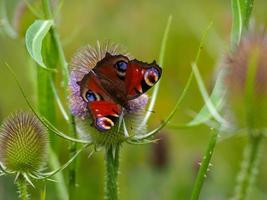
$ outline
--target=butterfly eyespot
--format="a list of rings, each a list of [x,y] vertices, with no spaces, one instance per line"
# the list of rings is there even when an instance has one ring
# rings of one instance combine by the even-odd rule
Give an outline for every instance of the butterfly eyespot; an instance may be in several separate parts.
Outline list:
[[[87,102],[98,101],[101,99],[99,95],[96,93],[90,90],[88,90],[85,95],[85,99]]]
[[[96,127],[101,131],[106,131],[110,129],[114,126],[114,123],[110,118],[106,117],[98,117],[96,120]]]
[[[124,61],[119,61],[115,64],[116,70],[117,68],[117,73],[120,77],[124,77],[125,76],[128,65],[128,63]]]
[[[147,70],[144,75],[144,79],[146,84],[151,87],[159,80],[159,72],[158,70],[154,68],[151,68]]]

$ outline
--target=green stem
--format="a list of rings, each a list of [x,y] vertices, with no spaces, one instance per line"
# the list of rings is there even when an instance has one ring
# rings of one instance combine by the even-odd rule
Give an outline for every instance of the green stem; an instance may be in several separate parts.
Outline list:
[[[254,0],[245,0],[245,4],[243,14],[244,16],[243,25],[246,30],[248,30],[249,26],[249,22],[252,11],[253,10]]]
[[[191,200],[195,200],[199,199],[199,197],[204,181],[206,177],[206,174],[208,170],[210,163],[211,158],[213,154],[216,144],[218,135],[217,131],[213,131],[213,133],[211,137],[207,148],[204,156],[203,157],[200,168],[197,175],[193,188],[193,190],[191,196]]]
[[[235,194],[233,199],[236,200],[243,200],[248,199],[248,196],[250,191],[252,187],[258,172],[258,169],[259,165],[262,146],[262,141],[263,137],[261,133],[257,135],[251,135],[249,138],[248,144],[244,150],[244,154],[240,172],[238,176],[238,183],[236,187]]]
[[[55,185],[56,186],[57,194],[57,195],[60,200],[64,200],[68,199],[68,197],[67,186],[66,188],[64,177],[62,172],[58,172],[54,177],[57,182]],[[56,169],[60,168],[60,164],[57,157],[56,153],[53,150],[51,146],[49,149],[49,164],[52,169]]]
[[[63,88],[65,92],[66,93],[64,93],[66,101],[68,95],[67,90],[69,78],[69,75],[68,64],[65,57],[63,48],[61,44],[59,35],[56,29],[56,25],[51,28],[51,35],[55,44],[55,46],[57,50],[59,62],[60,66],[62,70],[63,84]],[[70,167],[69,170],[69,176],[68,174],[69,182],[69,198],[71,199],[75,199],[76,178],[76,161],[74,161]],[[53,19],[53,14],[51,10],[50,0],[41,0],[43,1],[44,13],[46,17],[46,18]],[[69,113],[68,114],[70,121],[68,122],[70,131],[72,134],[71,136],[75,138],[77,137],[75,121],[74,117]],[[70,158],[77,153],[77,144],[73,142],[70,145],[69,150]]]
[[[20,176],[17,181],[16,183],[17,185],[19,197],[20,200],[28,200],[29,198],[29,196],[27,188],[27,182],[26,182],[25,178],[20,175]]]
[[[76,183],[76,173],[77,163],[77,159],[75,159],[70,166],[69,171],[69,199],[75,199]],[[77,144],[76,142],[72,142],[70,145],[70,157],[72,157],[76,154],[77,150]],[[71,115],[71,120],[73,124],[72,126],[73,130],[71,132],[74,134],[72,135],[75,139],[77,135],[76,134],[74,117],[72,116]]]
[[[40,192],[40,200],[46,200],[46,182],[44,182],[44,184]]]
[[[112,146],[107,148],[106,151],[106,172],[105,191],[105,199],[108,200],[117,200],[118,198],[118,180],[119,162],[119,145],[115,146]]]
[[[44,15],[46,19],[52,19],[53,17],[51,9],[50,0],[42,0],[42,3]]]

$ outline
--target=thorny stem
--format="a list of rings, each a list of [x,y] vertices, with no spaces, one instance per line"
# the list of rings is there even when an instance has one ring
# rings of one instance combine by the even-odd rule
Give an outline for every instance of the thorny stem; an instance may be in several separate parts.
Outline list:
[[[238,183],[236,187],[235,194],[233,199],[236,200],[243,200],[248,199],[248,196],[250,191],[252,187],[258,172],[258,167],[259,165],[262,146],[262,142],[263,136],[262,134],[257,134],[259,135],[254,134],[256,135],[250,135],[248,143],[245,149],[244,148],[244,153],[243,160],[241,165],[241,169],[238,176]]]
[[[75,199],[75,195],[76,181],[76,171],[77,163],[76,159],[75,159],[70,166],[69,173],[69,199]],[[75,142],[71,142],[69,151],[70,153],[70,157],[73,157],[77,152],[77,143]],[[77,134],[76,133],[76,128],[74,118],[74,116],[71,116],[71,122],[73,123],[72,126],[73,130],[71,132],[73,133],[73,137],[76,138]]]
[[[216,144],[218,136],[218,135],[217,131],[212,131],[212,135],[209,141],[209,143],[204,156],[203,157],[196,179],[194,184],[193,189],[191,196],[191,200],[198,200],[204,181],[206,177],[206,174],[208,170],[210,165],[210,161],[214,151]]]
[[[118,180],[119,162],[119,145],[115,146],[113,146],[107,147],[106,152],[106,171],[105,190],[105,200],[117,200],[118,198]]]
[[[55,26],[54,25],[51,29],[51,34],[55,42],[59,58],[59,63],[62,69],[63,76],[63,84],[66,92],[65,93],[65,99],[67,99],[67,91],[69,76],[68,65],[65,57],[63,48],[60,41],[60,38]],[[76,184],[76,161],[74,161],[71,166],[69,172],[69,198],[74,200],[74,196]],[[43,0],[44,11],[47,18],[53,19],[53,15],[51,9],[50,1],[48,0]],[[75,121],[74,117],[69,113],[68,113],[70,121],[69,122],[69,130],[70,128],[72,134],[71,136],[75,138],[77,137]],[[71,142],[69,149],[69,156],[71,157],[76,154],[77,150],[77,145],[75,142]]]
[[[29,198],[29,196],[27,188],[27,183],[24,177],[20,175],[20,177],[18,179],[16,183],[17,185],[19,197],[20,200],[28,200]]]

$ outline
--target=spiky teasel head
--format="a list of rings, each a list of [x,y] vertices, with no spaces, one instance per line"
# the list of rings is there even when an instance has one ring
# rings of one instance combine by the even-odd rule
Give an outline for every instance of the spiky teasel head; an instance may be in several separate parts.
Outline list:
[[[228,72],[225,78],[226,85],[228,86],[231,109],[235,115],[235,119],[239,126],[257,129],[267,128],[267,114],[266,116],[267,109],[267,36],[264,31],[258,31],[260,32],[252,31],[248,32],[241,40],[237,48],[233,52],[226,56],[225,63],[228,68]]]
[[[100,61],[106,56],[106,52],[113,56],[116,55],[122,55],[130,59],[134,59],[130,55],[123,50],[119,45],[107,42],[100,44],[98,41],[96,47],[87,46],[79,50],[74,56],[71,63],[70,70],[71,68],[69,85],[70,91],[69,101],[71,110],[76,119],[79,132],[83,135],[81,136],[92,139],[96,145],[107,146],[115,144],[120,143],[138,132],[139,135],[145,132],[145,127],[139,127],[143,120],[144,109],[148,101],[148,96],[144,94],[137,98],[132,100],[128,101],[126,105],[127,109],[124,109],[120,118],[116,124],[109,130],[104,132],[99,131],[94,127],[92,125],[92,120],[88,109],[87,104],[84,100],[81,95],[81,87],[79,83],[97,64]]]
[[[33,174],[41,170],[46,160],[48,143],[48,139],[47,130],[33,114],[27,112],[19,111],[6,118],[0,128],[0,161],[8,171],[12,173],[23,174]]]

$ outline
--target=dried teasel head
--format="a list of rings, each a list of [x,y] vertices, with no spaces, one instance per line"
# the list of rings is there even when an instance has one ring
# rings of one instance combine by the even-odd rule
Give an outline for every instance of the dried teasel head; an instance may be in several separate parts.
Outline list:
[[[226,56],[224,63],[227,67],[228,70],[225,78],[225,82],[229,90],[229,97],[231,109],[235,115],[235,118],[239,126],[257,129],[261,129],[267,127],[267,115],[265,114],[267,110],[267,34],[262,30],[257,32],[253,31],[248,32],[241,40],[239,44],[234,51]]]
[[[19,111],[6,118],[0,128],[0,160],[6,169],[11,172],[22,173],[32,173],[40,171],[44,165],[46,160],[48,143],[48,136],[46,128],[42,125],[40,121],[32,114],[27,112]]]

